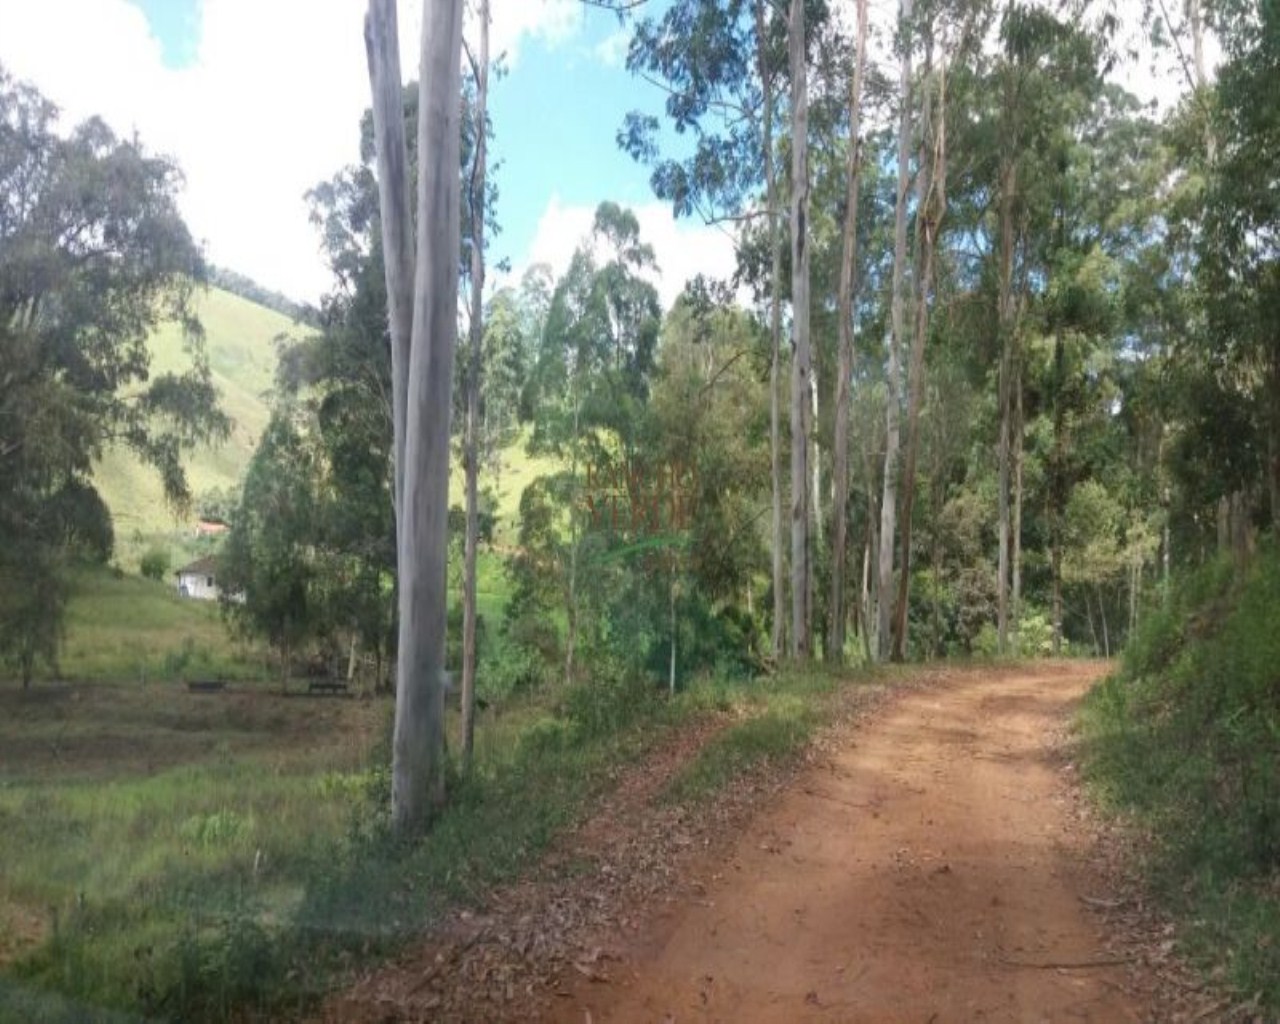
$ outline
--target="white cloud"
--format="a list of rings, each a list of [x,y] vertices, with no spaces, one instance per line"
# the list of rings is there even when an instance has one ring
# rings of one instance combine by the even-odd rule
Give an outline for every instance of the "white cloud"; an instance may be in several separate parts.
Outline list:
[[[523,38],[538,39],[547,44],[554,45],[568,40],[580,30],[585,16],[582,4],[577,0],[491,0],[491,52],[495,58],[506,52],[508,68],[514,66],[518,58],[518,47]]]
[[[369,99],[362,30],[365,0],[203,0],[200,37],[192,64],[179,70],[164,66],[161,47],[139,9],[123,0],[0,0],[0,62],[19,78],[28,79],[65,111],[64,128],[96,112],[123,135],[137,131],[149,148],[175,156],[187,177],[180,205],[195,236],[206,242],[209,258],[298,298],[315,300],[331,281],[318,250],[319,237],[308,221],[304,192],[357,157],[358,120]],[[534,37],[553,44],[572,36],[583,22],[577,0],[493,0],[493,51],[516,61],[520,41]],[[415,78],[421,22],[421,2],[399,0],[402,73]]]
[[[629,206],[639,222],[641,240],[653,247],[659,272],[652,276],[664,309],[669,308],[689,280],[699,274],[712,278],[728,279],[736,268],[734,241],[725,231],[685,220],[677,221],[666,204],[657,201]],[[518,281],[527,267],[540,263],[549,264],[554,276],[559,277],[567,268],[576,249],[587,241],[594,220],[595,206],[565,204],[554,195],[541,215],[526,261],[513,269],[512,280]]]
[[[632,36],[631,29],[624,26],[603,39],[593,48],[593,52],[597,59],[607,67],[616,68],[622,68],[625,64]]]

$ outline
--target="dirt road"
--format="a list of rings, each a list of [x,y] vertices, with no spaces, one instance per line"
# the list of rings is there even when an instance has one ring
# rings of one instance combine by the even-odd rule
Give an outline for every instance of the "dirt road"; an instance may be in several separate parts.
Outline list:
[[[1090,916],[1090,879],[1080,857],[1085,840],[1069,819],[1067,767],[1053,758],[1052,739],[1100,668],[1058,665],[1024,672],[963,673],[944,685],[905,694],[851,735],[832,757],[755,820],[729,854],[706,866],[706,899],[680,904],[625,944],[606,984],[580,980],[556,1017],[577,1022],[868,1022],[1123,1021],[1140,1019],[1120,987],[1120,969],[1101,947],[1100,924]]]

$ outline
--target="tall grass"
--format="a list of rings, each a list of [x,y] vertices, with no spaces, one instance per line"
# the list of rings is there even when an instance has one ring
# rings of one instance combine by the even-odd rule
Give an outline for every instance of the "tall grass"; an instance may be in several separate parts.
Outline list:
[[[1280,629],[1280,556],[1269,548],[1245,571],[1236,573],[1228,562],[1216,563],[1182,580],[1166,607],[1151,615],[1127,648],[1121,671],[1099,685],[1086,702],[1083,719],[1089,777],[1105,801],[1134,814],[1149,828],[1157,843],[1151,876],[1168,903],[1184,917],[1187,950],[1210,959],[1224,958],[1232,983],[1247,996],[1260,992],[1272,1012],[1280,1012]]]

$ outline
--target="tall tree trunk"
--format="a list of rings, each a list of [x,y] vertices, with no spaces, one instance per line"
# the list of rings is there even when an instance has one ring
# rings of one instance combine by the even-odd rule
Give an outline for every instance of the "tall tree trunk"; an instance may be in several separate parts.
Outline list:
[[[821,548],[824,542],[824,535],[821,494],[821,455],[818,437],[818,426],[820,422],[819,371],[819,360],[813,360],[811,366],[810,387],[809,391],[812,432],[809,456],[811,487],[810,505],[812,530],[812,548]],[[811,569],[810,582],[812,587],[814,574]],[[812,609],[813,599],[811,595],[810,602]],[[812,622],[809,629],[812,633]]]
[[[838,354],[835,393],[835,417],[833,455],[833,519],[827,660],[834,665],[843,661],[846,613],[845,572],[847,557],[847,527],[849,492],[849,423],[854,350],[854,304],[858,209],[862,160],[860,130],[862,82],[865,62],[868,0],[856,0],[857,25],[854,64],[850,81],[849,110],[849,148],[846,169],[846,208],[843,228],[842,253],[838,301]]]
[[[909,160],[912,128],[911,101],[912,45],[910,27],[913,11],[913,0],[900,0],[898,20],[898,45],[901,49],[899,83],[900,99],[897,152],[897,186],[895,211],[894,260],[892,276],[891,325],[888,355],[886,413],[886,444],[880,526],[877,608],[877,658],[882,661],[890,654],[893,595],[893,550],[895,533],[899,451],[900,355],[906,347],[906,311],[909,300],[909,284],[907,278],[907,255]]]
[[[927,80],[931,63],[932,45],[931,38],[927,40],[924,93],[921,103],[921,158],[917,176],[917,216],[920,258],[916,288],[916,319],[911,348],[907,418],[907,440],[902,486],[900,569],[893,636],[893,660],[904,661],[906,653],[910,583],[912,525],[919,440],[919,427],[924,371],[924,352],[929,322],[929,302],[938,229],[946,208],[945,64],[939,68],[939,100],[936,134],[934,127]]]
[[[942,551],[940,531],[936,527],[941,510],[941,501],[934,500],[934,520],[935,526],[932,532],[931,545],[933,586],[932,587],[932,634],[930,652],[931,657],[940,657],[942,653],[940,607],[940,590],[942,563]]]
[[[1008,638],[1010,529],[1010,495],[1012,424],[1013,409],[1012,394],[1014,386],[1015,307],[1013,295],[1014,217],[1015,192],[1017,185],[1017,166],[1010,158],[1004,158],[1000,170],[998,277],[998,329],[1001,349],[999,367],[998,402],[999,406],[998,473],[997,633],[999,654],[1006,653]]]
[[[861,626],[860,631],[865,661],[869,664],[873,661],[874,653],[871,645],[872,641],[868,610],[871,604],[871,563],[874,540],[874,527],[872,521],[868,520],[866,540],[863,549],[860,600],[858,607],[858,613]]]
[[[1162,535],[1161,565],[1162,577],[1162,602],[1167,607],[1171,594],[1171,550],[1170,493],[1167,484],[1163,492],[1164,517]],[[1274,518],[1277,513],[1273,505],[1273,524]],[[1275,530],[1280,535],[1280,527]]]
[[[1280,540],[1280,354],[1273,346],[1269,359],[1268,431],[1267,435],[1268,449],[1268,494],[1270,506],[1270,518],[1272,534]]]
[[[1019,634],[1021,614],[1022,566],[1022,530],[1024,483],[1024,456],[1023,391],[1021,377],[1021,365],[1015,352],[1014,390],[1014,423],[1012,432],[1014,473],[1013,486],[1013,514],[1012,527],[1010,624],[1014,654],[1019,653]]]
[[[1127,635],[1132,638],[1136,630],[1138,618],[1138,598],[1141,581],[1141,560],[1135,557],[1129,568],[1129,617]]]
[[[1055,329],[1053,341],[1053,392],[1052,396],[1053,430],[1053,442],[1050,461],[1049,498],[1049,532],[1052,585],[1053,654],[1061,654],[1062,628],[1062,548],[1067,484],[1066,477],[1066,412],[1063,400],[1063,391],[1065,387],[1065,347],[1061,332]]]
[[[479,0],[479,57],[473,64],[476,92],[474,108],[475,150],[470,185],[471,221],[471,304],[469,329],[470,355],[466,379],[466,416],[464,462],[466,498],[464,551],[462,675],[461,681],[462,757],[465,766],[470,767],[474,743],[475,712],[477,605],[478,492],[481,373],[481,356],[483,332],[483,292],[485,276],[484,250],[487,171],[487,109],[489,58],[489,0]]]
[[[1186,0],[1185,7],[1192,38],[1193,70],[1193,83],[1196,90],[1204,97],[1208,82],[1204,43],[1204,29],[1201,0]],[[1205,152],[1210,166],[1216,162],[1217,150],[1217,140],[1209,110],[1204,109],[1204,132]]]
[[[863,449],[864,463],[863,467],[867,483],[866,490],[866,535],[863,556],[860,610],[865,661],[872,663],[879,652],[874,647],[875,636],[871,619],[876,605],[876,579],[873,560],[878,553],[878,541],[877,526],[879,519],[879,512],[876,501],[875,453],[868,448]]]
[[[766,184],[766,198],[771,256],[770,323],[771,345],[770,384],[770,428],[772,527],[771,563],[773,590],[772,651],[775,659],[781,658],[785,647],[786,587],[784,564],[783,479],[780,430],[781,380],[781,305],[782,251],[779,204],[773,142],[773,81],[767,58],[767,29],[765,19],[765,0],[755,0],[757,63],[763,97],[762,151]]]
[[[1105,604],[1100,586],[1096,586],[1095,589],[1098,602],[1100,617],[1103,633],[1104,657],[1111,658],[1111,652],[1109,638],[1109,630],[1105,610]]]
[[[1065,518],[1066,496],[1066,412],[1062,406],[1062,386],[1065,374],[1065,361],[1061,332],[1054,332],[1053,337],[1053,450],[1050,459],[1050,482],[1048,486],[1048,542],[1053,591],[1053,654],[1062,654],[1062,528]]]
[[[794,341],[791,396],[791,472],[792,504],[791,521],[792,653],[796,659],[807,660],[811,653],[811,606],[808,488],[808,445],[812,426],[809,402],[811,379],[808,218],[809,205],[807,59],[804,0],[791,0],[789,28],[789,58],[791,73],[792,158],[791,178],[792,208],[791,224],[793,325]]]
[[[670,643],[669,676],[669,695],[674,698],[676,691],[677,645],[676,581],[674,558],[673,559],[671,579],[669,587]]]
[[[1051,554],[1053,580],[1052,587],[1052,609],[1053,625],[1052,648],[1055,657],[1061,653],[1063,629],[1063,608],[1061,566],[1061,540],[1059,534],[1052,547]]]
[[[567,686],[573,683],[578,621],[577,571],[578,561],[577,474],[581,403],[577,394],[576,374],[572,386],[574,407],[570,473],[574,488],[574,493],[569,512],[570,534],[569,559],[566,595],[566,637],[565,682]]]
[[[398,551],[399,638],[392,777],[392,814],[394,826],[401,832],[423,827],[432,807],[444,803],[444,662],[447,596],[447,523],[452,376],[457,332],[458,254],[460,243],[460,117],[462,0],[434,0],[425,7],[421,51],[418,139],[418,224],[412,319],[405,390],[402,471],[398,465],[400,496]],[[396,136],[389,121],[403,120],[396,61],[398,42],[392,0],[371,0],[366,26],[375,108],[383,107],[383,117],[374,119],[380,167],[396,165],[405,155],[394,152]],[[407,209],[401,217],[395,195],[382,217],[384,249],[388,263],[398,262],[403,243],[388,235],[388,221],[396,218],[406,235],[412,234]],[[402,313],[393,298],[391,316],[394,324]],[[397,99],[393,109],[386,99],[394,88]]]
[[[398,545],[402,530],[400,519],[403,495],[407,379],[414,310],[414,237],[405,128],[403,87],[398,46],[398,27],[395,0],[370,0],[365,22],[366,54],[371,87],[384,269],[386,283],[392,375],[394,493],[393,500]]]

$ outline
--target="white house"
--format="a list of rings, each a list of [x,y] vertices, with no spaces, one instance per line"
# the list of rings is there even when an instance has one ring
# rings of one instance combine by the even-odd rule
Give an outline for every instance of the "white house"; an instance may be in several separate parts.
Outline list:
[[[216,581],[216,560],[212,557],[207,556],[196,560],[176,571],[178,592],[180,596],[204,600],[218,600],[219,590]]]

